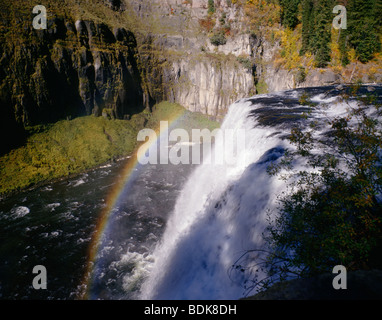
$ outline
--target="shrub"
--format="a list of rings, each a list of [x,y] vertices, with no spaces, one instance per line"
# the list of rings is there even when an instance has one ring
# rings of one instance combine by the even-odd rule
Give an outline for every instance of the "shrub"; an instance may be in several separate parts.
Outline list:
[[[218,33],[214,33],[210,38],[210,40],[211,44],[217,46],[226,44],[227,40],[225,34],[222,32],[216,32]]]
[[[237,56],[237,61],[246,69],[250,72],[252,72],[253,64],[250,58],[248,57],[243,56],[239,56],[238,58]]]
[[[284,155],[278,162],[267,167],[269,174],[280,176],[286,183],[287,188],[278,198],[278,212],[269,212],[269,225],[264,235],[268,248],[247,251],[232,265],[232,272],[237,269],[245,274],[247,291],[267,289],[275,282],[298,278],[306,278],[333,271],[333,266],[342,265],[349,271],[382,267],[380,252],[382,248],[382,168],[381,164],[382,132],[382,108],[376,101],[376,97],[372,95],[358,98],[357,105],[348,103],[348,113],[331,119],[324,113],[329,129],[325,135],[316,133],[317,120],[313,119],[307,128],[294,127],[289,138],[294,148],[285,151]],[[354,92],[350,91],[343,95],[344,103],[348,101],[348,97],[357,93],[357,87],[353,87]],[[314,105],[306,96],[301,99],[307,105],[314,109]],[[295,168],[295,163],[299,163],[299,169]],[[265,275],[258,273],[260,269]]]
[[[214,14],[216,9],[215,8],[214,0],[208,0],[208,8],[207,12],[209,16],[213,14]]]
[[[307,73],[305,68],[301,66],[299,66],[298,69],[296,79],[297,83],[303,83],[306,79]]]
[[[215,22],[214,20],[209,17],[205,19],[199,19],[199,24],[202,29],[208,32],[209,32],[214,28]]]
[[[274,252],[268,258],[273,271],[284,277],[292,274],[305,277],[330,271],[335,265],[343,265],[349,270],[356,270],[366,268],[380,267],[381,263],[378,252],[381,246],[382,236],[382,204],[378,198],[382,190],[382,173],[381,164],[382,131],[379,119],[381,112],[379,105],[375,106],[374,116],[369,116],[364,105],[353,106],[349,105],[349,111],[345,116],[327,120],[331,133],[324,137],[316,135],[314,122],[307,131],[296,127],[291,131],[290,142],[297,147],[295,151],[288,151],[280,165],[269,169],[272,174],[278,174],[280,169],[286,170],[292,179],[288,186],[290,191],[279,198],[279,213],[269,226],[268,240]],[[307,170],[293,171],[293,163],[297,158],[306,160]]]

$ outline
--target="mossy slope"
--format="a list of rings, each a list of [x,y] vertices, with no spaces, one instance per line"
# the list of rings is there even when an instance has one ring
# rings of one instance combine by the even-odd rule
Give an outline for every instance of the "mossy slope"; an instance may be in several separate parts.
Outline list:
[[[36,185],[49,180],[60,178],[79,173],[119,157],[125,156],[133,152],[137,145],[137,135],[140,129],[146,127],[156,129],[161,121],[169,121],[178,115],[181,121],[177,125],[186,129],[195,128],[204,128],[213,129],[219,127],[218,123],[209,120],[203,115],[186,111],[181,105],[166,102],[162,102],[154,107],[152,113],[145,111],[134,116],[129,120],[109,120],[102,117],[89,116],[81,117],[71,120],[64,120],[45,127],[38,126],[30,129],[36,131],[28,139],[25,145],[10,152],[0,158],[0,194],[4,195]]]

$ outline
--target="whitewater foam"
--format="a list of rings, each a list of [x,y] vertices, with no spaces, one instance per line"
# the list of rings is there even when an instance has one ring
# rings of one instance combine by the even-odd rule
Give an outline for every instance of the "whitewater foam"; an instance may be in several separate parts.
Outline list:
[[[121,259],[118,263],[119,268],[123,267],[131,270],[128,276],[124,276],[123,281],[123,288],[126,292],[133,293],[133,296],[130,298],[137,298],[139,293],[139,289],[143,281],[147,278],[151,271],[153,263],[153,256],[149,254],[145,253],[143,254],[135,252],[128,252],[123,255]]]
[[[50,203],[52,204],[47,204],[46,206],[51,212],[55,211],[55,209],[61,206],[61,203]]]
[[[356,101],[343,101],[339,96],[338,88],[309,88],[310,101],[317,106],[313,108],[299,103],[304,90],[294,90],[258,96],[241,100],[231,105],[222,126],[222,132],[226,129],[235,130],[244,129],[246,133],[245,147],[237,157],[238,161],[221,165],[209,165],[205,162],[196,168],[180,192],[173,212],[167,222],[163,236],[152,254],[154,260],[150,273],[141,288],[139,299],[237,299],[248,293],[246,282],[256,271],[260,278],[267,275],[255,267],[232,269],[233,264],[249,250],[265,248],[263,233],[268,225],[268,221],[277,210],[277,197],[286,190],[285,182],[267,173],[267,169],[270,163],[276,161],[283,155],[285,150],[292,148],[287,138],[292,127],[299,123],[303,130],[309,130],[309,123],[315,120],[319,123],[315,134],[323,135],[328,133],[327,121],[343,115],[352,107],[356,106]],[[208,157],[221,156],[228,156],[216,142]],[[294,162],[295,170],[306,169],[306,159],[300,159]],[[256,265],[261,256],[248,254],[246,263]]]
[[[12,208],[10,212],[13,218],[21,218],[29,214],[30,213],[30,209],[28,207],[22,206],[17,206],[19,207]]]
[[[249,114],[253,107],[251,101],[243,100],[231,106],[221,129],[241,130],[245,127],[246,137],[251,137],[245,147],[237,157],[237,161],[222,165],[213,165],[203,164],[196,169],[187,182],[178,198],[174,211],[167,224],[163,238],[153,254],[155,258],[151,273],[141,288],[141,299],[237,299],[243,294],[242,275],[233,281],[226,275],[236,257],[252,247],[260,244],[265,219],[264,208],[270,205],[269,189],[278,190],[270,181],[265,169],[267,160],[256,164],[269,149],[280,146],[280,139],[270,137],[270,129],[256,127],[253,119],[249,118]],[[217,143],[209,156],[223,155],[219,148],[221,144]]]

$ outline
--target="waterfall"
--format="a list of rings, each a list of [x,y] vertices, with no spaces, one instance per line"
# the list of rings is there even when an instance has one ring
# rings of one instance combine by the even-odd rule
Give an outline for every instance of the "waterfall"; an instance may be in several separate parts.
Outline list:
[[[272,136],[274,129],[256,126],[256,120],[249,115],[253,109],[253,102],[246,100],[241,100],[232,105],[222,125],[222,132],[245,130],[245,147],[237,150],[236,160],[222,165],[202,164],[195,170],[181,192],[172,215],[169,219],[163,238],[154,252],[155,262],[150,275],[143,285],[141,290],[143,299],[236,299],[242,296],[244,279],[228,277],[228,272],[234,261],[247,250],[257,247],[261,244],[266,217],[266,209],[270,207],[278,186],[266,172],[267,158],[281,156],[283,143],[279,138]],[[231,150],[223,150],[224,144],[218,142],[225,137],[221,134],[216,140],[210,156],[220,156]]]
[[[245,147],[239,149],[236,160],[223,165],[203,164],[197,167],[182,190],[167,224],[163,238],[158,244],[153,254],[154,260],[150,274],[141,287],[141,299],[182,300],[196,299],[205,300],[236,299],[243,297],[247,275],[243,272],[230,272],[235,261],[249,250],[261,248],[264,244],[263,234],[268,222],[266,218],[276,210],[276,198],[285,188],[285,182],[267,173],[268,165],[282,156],[285,149],[292,147],[286,138],[295,124],[307,125],[308,121],[302,115],[311,110],[300,102],[302,95],[308,93],[311,102],[318,106],[325,106],[329,115],[335,116],[345,112],[347,106],[338,99],[339,89],[332,87],[322,87],[276,93],[241,100],[231,105],[222,126],[222,130],[245,130]],[[224,151],[218,141],[219,135],[211,152],[212,156],[223,156]],[[320,108],[315,108],[310,114],[310,118],[318,118],[322,116]],[[262,271],[258,270],[260,277]]]

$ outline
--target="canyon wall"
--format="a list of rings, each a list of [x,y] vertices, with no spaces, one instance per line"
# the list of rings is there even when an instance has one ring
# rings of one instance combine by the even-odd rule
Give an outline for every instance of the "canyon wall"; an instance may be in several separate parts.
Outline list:
[[[12,35],[10,30],[7,38],[3,38],[0,54],[0,86],[1,108],[1,134],[10,138],[2,140],[1,150],[6,150],[22,141],[27,127],[85,115],[101,116],[102,114],[115,118],[125,118],[141,111],[150,104],[141,75],[141,69],[139,65],[136,39],[132,33],[122,28],[111,28],[105,24],[67,18],[54,18],[48,22],[47,30],[21,29],[22,35]]]
[[[259,93],[279,91],[296,88],[334,84],[344,80],[330,70],[315,70],[306,73],[302,79],[296,70],[287,70],[274,64],[275,57],[280,49],[279,42],[272,43],[261,32],[257,35],[249,32],[244,12],[229,1],[215,0],[215,11],[213,20],[215,31],[222,23],[220,17],[224,16],[224,20],[230,24],[230,32],[227,36],[224,43],[213,45],[210,40],[212,31],[203,31],[203,24],[208,16],[208,0],[183,1],[175,0],[160,1],[128,0],[127,4],[129,9],[144,23],[148,25],[148,29],[151,33],[140,38],[140,56],[150,56],[144,64],[149,75],[148,80],[149,86],[156,85],[156,91],[162,93],[156,99],[167,99],[181,104],[192,111],[196,111],[220,118],[225,114],[228,106],[233,102],[238,99]],[[156,61],[155,65],[148,63],[148,61]],[[157,66],[162,66],[159,71]]]
[[[156,103],[166,100],[179,103],[189,110],[206,114],[216,119],[222,119],[229,105],[238,99],[250,96],[262,91],[272,92],[297,87],[330,84],[338,80],[334,74],[317,72],[307,75],[303,81],[298,81],[296,73],[274,67],[272,61],[279,44],[271,44],[263,37],[248,32],[243,11],[228,1],[215,1],[215,25],[222,23],[219,16],[230,22],[231,31],[224,43],[212,44],[210,32],[206,32],[202,26],[208,15],[207,0],[182,1],[178,0],[103,0],[99,6],[93,7],[73,2],[73,8],[56,3],[57,8],[48,14],[48,28],[44,30],[34,30],[31,23],[33,18],[30,8],[22,6],[25,1],[18,2],[19,8],[26,9],[23,15],[11,6],[2,9],[0,19],[0,71],[1,135],[10,137],[1,141],[1,150],[10,149],[25,138],[25,127],[91,114],[122,119],[152,107]]]

